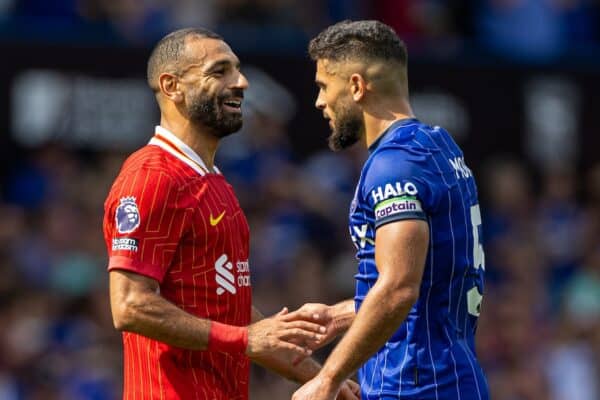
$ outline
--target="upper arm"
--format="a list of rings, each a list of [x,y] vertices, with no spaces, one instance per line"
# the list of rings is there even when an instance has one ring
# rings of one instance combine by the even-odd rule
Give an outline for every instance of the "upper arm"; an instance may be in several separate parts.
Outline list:
[[[407,219],[386,224],[377,229],[375,243],[375,260],[379,275],[379,280],[399,288],[411,289],[417,293],[420,286],[427,255],[429,243],[429,227],[427,222],[419,219]]]
[[[431,169],[428,164],[431,160],[430,154],[414,148],[390,148],[384,149],[375,154],[365,175],[363,193],[366,203],[373,213],[375,231],[375,260],[379,275],[379,279],[397,285],[419,289],[429,244],[429,234],[428,217],[436,209],[439,197],[438,188],[435,184],[436,178],[431,175]]]
[[[181,237],[186,233],[190,220],[187,209],[182,203],[181,189],[176,182],[162,171],[148,170],[138,170],[119,177],[112,188],[105,204],[104,233],[109,259],[108,271],[121,270],[134,272],[161,282],[167,271]]]
[[[411,148],[387,148],[379,151],[373,156],[366,170],[362,187],[362,197],[368,208],[373,212],[375,229],[393,221],[416,219],[427,220],[427,216],[437,208],[439,200],[439,185],[435,184],[437,177],[432,175],[430,164],[430,154]]]

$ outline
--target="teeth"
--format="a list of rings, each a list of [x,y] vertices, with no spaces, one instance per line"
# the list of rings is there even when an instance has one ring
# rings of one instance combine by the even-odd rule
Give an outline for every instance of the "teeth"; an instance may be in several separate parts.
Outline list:
[[[226,101],[225,104],[236,107],[240,107],[241,103],[240,101]]]

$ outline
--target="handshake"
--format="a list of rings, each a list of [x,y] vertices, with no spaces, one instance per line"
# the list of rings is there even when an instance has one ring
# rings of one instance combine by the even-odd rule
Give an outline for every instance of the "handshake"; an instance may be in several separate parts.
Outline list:
[[[311,355],[313,351],[326,345],[344,331],[343,327],[336,326],[333,306],[311,303],[303,306],[296,311],[290,312],[285,308],[273,316],[258,320],[262,316],[253,318],[255,322],[248,327],[248,344],[246,353],[251,359],[272,353],[281,351],[294,356],[294,365],[298,364],[303,359]]]
[[[270,317],[263,318],[255,309],[253,317],[254,323],[248,326],[248,339],[246,353],[249,358],[259,364],[273,364],[273,359],[277,359],[292,368],[311,370],[307,379],[314,378],[320,367],[312,359],[306,360],[313,352],[329,343],[348,329],[354,317],[354,304],[351,300],[331,306],[313,303],[306,304],[293,312],[289,312],[287,308],[283,308],[280,312]],[[353,381],[347,380],[328,398],[342,400],[354,400],[360,398],[360,387]],[[310,368],[316,364],[316,371]],[[311,380],[311,384],[315,384],[315,380]],[[265,363],[269,358],[271,362]]]

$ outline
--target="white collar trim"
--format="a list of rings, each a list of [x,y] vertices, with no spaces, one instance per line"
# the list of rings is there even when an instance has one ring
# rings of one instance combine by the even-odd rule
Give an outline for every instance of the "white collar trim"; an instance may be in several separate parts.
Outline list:
[[[187,164],[202,176],[209,172],[209,170],[198,154],[190,147],[182,141],[170,131],[159,125],[155,126],[155,134],[157,135],[150,140],[149,144],[158,146],[165,150]],[[221,173],[215,165],[213,169],[216,173]],[[171,145],[175,146],[179,151],[174,150]],[[166,139],[166,141],[160,139],[162,138]]]

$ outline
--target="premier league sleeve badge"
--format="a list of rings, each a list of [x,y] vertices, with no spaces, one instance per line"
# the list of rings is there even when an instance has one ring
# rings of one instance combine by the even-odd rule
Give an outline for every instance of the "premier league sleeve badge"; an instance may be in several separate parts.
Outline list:
[[[115,217],[115,221],[119,234],[125,234],[133,232],[139,227],[140,221],[140,216],[138,206],[137,206],[135,197],[122,197],[116,210]]]

